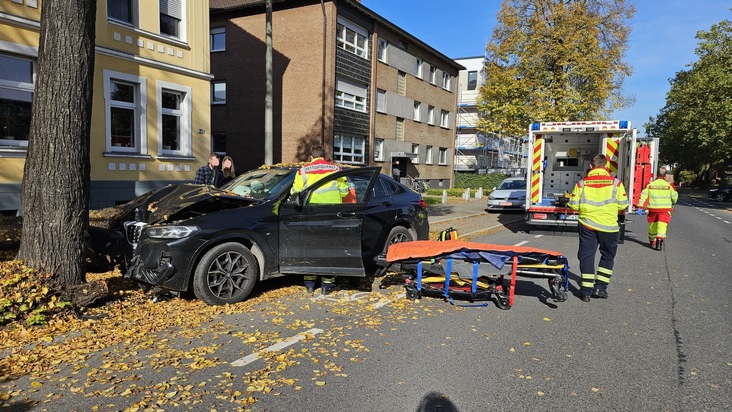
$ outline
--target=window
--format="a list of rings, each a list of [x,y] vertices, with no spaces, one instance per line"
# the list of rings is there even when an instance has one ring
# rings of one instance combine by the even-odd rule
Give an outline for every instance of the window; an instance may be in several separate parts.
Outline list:
[[[399,40],[398,43],[398,47],[402,50],[407,51],[408,49],[408,45],[405,41],[401,40]]]
[[[428,146],[430,145],[426,146],[425,155],[425,163],[428,164],[432,164],[433,162],[433,146]]]
[[[380,38],[378,40],[378,51],[377,56],[378,60],[383,62],[386,63],[387,61],[387,52],[388,44],[387,40]]]
[[[436,78],[436,67],[432,65],[430,65],[430,73],[429,82],[433,84],[435,84]]]
[[[210,46],[211,52],[225,51],[225,27],[215,27],[210,30]]]
[[[377,161],[384,161],[384,155],[383,151],[384,145],[384,139],[375,139],[374,144],[374,160]]]
[[[213,81],[212,84],[212,89],[211,104],[226,104],[226,81]]]
[[[338,47],[364,58],[368,58],[368,32],[342,18],[338,18],[337,27],[336,26],[337,34],[336,42]]]
[[[443,72],[442,76],[443,78],[442,83],[442,87],[447,90],[451,90],[451,80],[452,76],[450,74],[446,73]]]
[[[160,33],[166,35],[173,37],[180,38],[180,27],[183,16],[183,11],[182,2],[185,0],[160,0]]]
[[[386,91],[381,89],[377,89],[377,93],[376,110],[377,112],[384,113],[386,112]]]
[[[418,164],[419,162],[420,145],[418,144],[412,144],[412,149],[411,153],[415,154],[416,156],[411,158],[412,163]]]
[[[211,151],[217,153],[221,155],[225,155],[227,147],[226,146],[226,132],[212,132],[211,143]]]
[[[421,59],[417,58],[416,60],[415,73],[416,77],[420,79],[423,79],[423,74],[422,63],[423,63]]]
[[[158,149],[159,153],[163,154],[185,156],[190,156],[192,152],[191,147],[191,139],[192,135],[191,126],[191,90],[189,86],[184,86],[158,81],[157,86],[158,118],[158,128],[159,134]]]
[[[364,158],[365,148],[365,143],[366,139],[364,137],[344,135],[339,134],[334,136],[334,152],[333,161],[348,164],[365,164]]]
[[[430,105],[428,107],[428,124],[430,125],[434,125],[435,123],[435,107]]]
[[[476,90],[477,86],[477,71],[469,71],[468,74],[467,90]]]
[[[104,70],[104,87],[106,122],[106,130],[107,152],[147,153],[145,118],[146,98],[146,82],[145,78],[132,75]]]
[[[438,163],[441,165],[446,165],[447,163],[447,149],[445,148],[439,148],[439,156]]]
[[[421,122],[421,102],[415,101],[414,104],[414,121],[419,122]]]
[[[32,108],[32,101],[34,89],[34,62],[27,59],[12,57],[8,55],[0,54],[0,146],[27,146],[31,120]]]
[[[397,93],[402,96],[406,96],[406,73],[401,71],[398,71],[397,88]]]
[[[441,110],[440,126],[445,128],[449,128],[449,112],[444,110]]]
[[[403,141],[404,139],[404,119],[402,118],[397,117],[396,120],[395,136],[397,140],[399,140]]]
[[[107,14],[108,18],[130,24],[134,24],[135,15],[134,12],[136,4],[136,0],[107,0]]]
[[[340,78],[336,78],[335,106],[358,111],[361,112],[366,112],[366,101],[367,89],[365,85],[361,85],[355,82]]]

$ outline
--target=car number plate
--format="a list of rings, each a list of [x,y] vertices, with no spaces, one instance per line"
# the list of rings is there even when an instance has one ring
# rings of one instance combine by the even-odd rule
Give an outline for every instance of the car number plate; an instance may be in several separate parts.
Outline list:
[[[512,206],[512,203],[508,202],[500,202],[499,205],[502,206]]]
[[[570,215],[566,215],[565,218],[567,220],[578,220],[578,215],[576,214],[568,214]]]

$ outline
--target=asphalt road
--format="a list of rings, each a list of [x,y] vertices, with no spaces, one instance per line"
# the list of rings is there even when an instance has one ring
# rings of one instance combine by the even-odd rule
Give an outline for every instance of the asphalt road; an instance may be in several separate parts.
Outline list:
[[[151,336],[147,350],[134,350],[121,346],[100,351],[79,365],[65,365],[30,396],[41,402],[31,410],[119,410],[155,407],[164,410],[236,410],[240,407],[257,411],[454,411],[562,410],[579,411],[732,411],[732,329],[730,299],[732,292],[732,215],[718,203],[682,196],[671,224],[665,250],[657,251],[647,248],[645,217],[633,216],[629,221],[625,244],[620,244],[608,299],[584,303],[577,298],[578,270],[576,233],[528,232],[520,221],[496,232],[471,238],[478,242],[529,246],[560,251],[569,258],[571,295],[566,302],[552,302],[544,280],[519,279],[513,308],[500,311],[492,302],[485,306],[454,306],[440,299],[426,297],[414,302],[402,298],[404,289],[397,285],[367,293],[347,289],[329,297],[290,294],[246,313],[221,316],[195,340],[178,330],[164,336]],[[184,363],[198,362],[199,368],[154,364],[156,354],[172,352]],[[137,365],[133,371],[120,368],[107,379],[93,379],[105,363]],[[28,378],[13,382],[16,388],[31,388]],[[187,402],[174,402],[184,390],[192,393]],[[155,405],[158,394],[172,394],[166,403]],[[241,401],[251,394],[257,401],[243,406]],[[102,393],[114,383],[116,394]],[[83,385],[83,392],[70,390]]]

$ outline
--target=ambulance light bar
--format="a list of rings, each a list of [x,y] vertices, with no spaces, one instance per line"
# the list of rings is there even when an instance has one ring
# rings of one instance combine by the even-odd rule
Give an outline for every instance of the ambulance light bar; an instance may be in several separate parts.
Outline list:
[[[583,121],[561,122],[536,122],[531,124],[530,131],[541,131],[550,132],[554,131],[569,132],[607,131],[625,130],[630,128],[630,122],[625,120],[621,121]]]

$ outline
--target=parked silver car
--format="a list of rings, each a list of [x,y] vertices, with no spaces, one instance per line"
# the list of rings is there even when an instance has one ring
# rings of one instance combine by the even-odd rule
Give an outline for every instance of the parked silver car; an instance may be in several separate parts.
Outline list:
[[[491,193],[488,198],[487,207],[488,210],[520,210],[525,208],[526,198],[526,180],[522,177],[511,177],[502,181]]]

